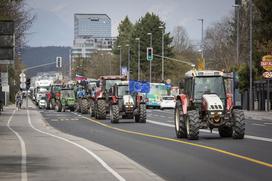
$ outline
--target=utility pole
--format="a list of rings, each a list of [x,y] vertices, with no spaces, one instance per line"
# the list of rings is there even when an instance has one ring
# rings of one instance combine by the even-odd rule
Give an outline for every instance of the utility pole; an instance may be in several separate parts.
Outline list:
[[[239,4],[236,4],[232,6],[235,7],[236,17],[236,35],[237,33],[236,42],[236,65],[239,65],[239,45],[240,39],[239,41],[240,37],[239,38],[240,34],[239,36],[240,32],[239,28],[240,20],[240,6]]]
[[[162,60],[162,77],[161,78],[163,82],[164,80],[164,27],[162,26],[158,27],[161,29],[162,33],[162,45],[161,43],[162,51],[162,58],[161,56]]]
[[[250,38],[249,45],[250,49],[249,54],[249,62],[250,76],[250,80],[249,97],[249,109],[250,111],[254,110],[252,108],[253,104],[251,103],[253,103],[253,99],[252,88],[253,88],[252,84],[253,80],[252,69],[252,27],[253,29],[252,20],[252,0],[249,0],[249,6],[250,22],[250,27],[249,34]]]
[[[120,75],[122,75],[122,53],[121,48],[123,48],[119,45],[118,47],[120,51],[120,53],[119,51],[120,57],[119,61],[121,62],[119,62],[120,66],[119,64]]]
[[[130,80],[130,45],[128,44],[125,45],[128,47],[128,80]]]
[[[152,61],[149,61],[150,65],[150,71],[149,80],[151,84],[152,81]],[[148,33],[146,34],[150,36],[150,46],[152,49],[152,33]]]
[[[140,79],[140,38],[137,38],[134,40],[138,41],[138,82]]]
[[[206,64],[205,66],[206,62],[205,64],[204,53],[204,30],[203,26],[204,20],[205,19],[201,18],[197,20],[201,21],[201,55],[204,67],[205,70],[206,68]]]

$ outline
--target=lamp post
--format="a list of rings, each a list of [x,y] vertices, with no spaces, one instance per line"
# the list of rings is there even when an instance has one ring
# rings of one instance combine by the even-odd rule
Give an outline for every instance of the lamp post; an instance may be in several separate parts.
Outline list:
[[[197,20],[201,21],[201,55],[203,62],[204,68],[205,70],[205,65],[204,54],[204,50],[203,52],[204,47],[203,34],[203,24],[204,20],[205,19],[201,18]]]
[[[250,36],[249,39],[250,39],[249,42],[250,51],[249,52],[249,61],[250,81],[249,98],[249,110],[252,111],[253,106],[253,102],[252,85],[253,80],[252,75],[252,25],[253,27],[252,22],[252,0],[249,0],[249,19],[250,17],[249,24],[250,24],[249,35]]]
[[[161,78],[163,82],[164,78],[164,28],[165,27],[161,26],[158,28],[162,30],[162,45],[161,43],[162,49],[162,77]]]
[[[128,44],[126,44],[126,47],[128,47],[128,80],[130,80],[130,45]]]
[[[240,13],[240,5],[236,4],[232,6],[235,8],[236,16],[236,31],[237,35],[236,40],[236,63],[238,66],[239,62],[239,40],[240,42],[239,37],[239,32],[240,34],[239,29]]]
[[[140,79],[140,38],[137,38],[134,40],[138,41],[138,82]]]
[[[119,54],[120,54],[119,63],[120,64],[119,67],[120,75],[122,75],[122,66],[121,68],[122,64],[122,54],[120,53],[122,53],[121,49],[123,48],[119,45],[118,47],[120,51]]]
[[[151,84],[152,78],[152,61],[149,61],[150,63],[149,62],[150,66],[150,71],[149,80]],[[148,33],[146,34],[150,36],[150,47],[152,47],[152,33]]]

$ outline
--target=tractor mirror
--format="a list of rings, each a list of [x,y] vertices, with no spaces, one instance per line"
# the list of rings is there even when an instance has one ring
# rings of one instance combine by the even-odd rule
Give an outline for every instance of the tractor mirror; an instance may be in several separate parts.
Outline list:
[[[96,87],[100,87],[100,82],[98,82],[100,81],[96,82]]]

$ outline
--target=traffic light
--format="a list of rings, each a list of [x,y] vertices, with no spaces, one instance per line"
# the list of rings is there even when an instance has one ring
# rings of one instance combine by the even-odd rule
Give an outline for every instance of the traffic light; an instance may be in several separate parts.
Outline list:
[[[57,68],[61,68],[62,66],[62,57],[56,57],[56,66]]]
[[[30,88],[31,80],[30,78],[27,78],[26,83],[26,89],[28,90]]]
[[[153,59],[153,48],[152,47],[148,47],[147,50],[147,59],[148,61],[152,61]]]

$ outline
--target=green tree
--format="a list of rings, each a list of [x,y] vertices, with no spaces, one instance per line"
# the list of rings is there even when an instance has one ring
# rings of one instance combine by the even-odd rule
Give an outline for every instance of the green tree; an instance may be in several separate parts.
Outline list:
[[[140,37],[141,70],[141,80],[149,80],[149,63],[146,59],[146,48],[150,46],[150,35],[147,34],[152,32],[152,45],[154,56],[152,63],[152,81],[157,82],[161,82],[161,68],[162,64],[161,59],[155,55],[161,55],[162,49],[161,45],[162,43],[162,32],[164,37],[164,55],[167,57],[173,57],[173,47],[171,46],[172,38],[169,33],[165,33],[165,23],[156,15],[152,13],[146,13],[145,16],[140,18],[135,24],[130,41],[131,49],[131,64],[132,78],[137,80],[137,75],[138,53],[137,55],[138,49],[138,43],[135,39]],[[171,72],[172,68],[172,64],[165,63],[165,78],[168,78]]]

